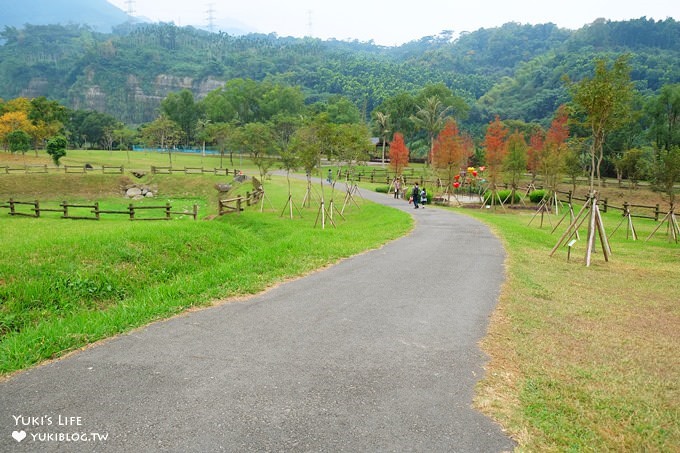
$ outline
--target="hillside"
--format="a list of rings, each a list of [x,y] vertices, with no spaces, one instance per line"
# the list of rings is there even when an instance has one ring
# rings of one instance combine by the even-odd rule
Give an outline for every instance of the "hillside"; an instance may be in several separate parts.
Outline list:
[[[348,97],[359,107],[366,117],[386,99],[403,91],[414,92],[429,83],[444,83],[472,106],[467,123],[471,129],[487,123],[496,113],[504,117],[545,123],[568,95],[562,79],[565,74],[576,80],[591,72],[594,58],[631,54],[632,78],[643,95],[657,92],[663,84],[680,82],[680,24],[674,20],[657,21],[642,19],[624,22],[599,21],[575,31],[561,29],[552,24],[534,25],[507,24],[494,29],[481,29],[452,40],[450,36],[427,37],[398,47],[382,47],[367,43],[289,38],[256,34],[233,36],[166,24],[123,25],[104,35],[76,25],[28,26],[21,30],[8,28],[1,34],[5,44],[0,47],[0,98],[48,96],[76,109],[92,109],[109,113],[131,125],[153,120],[161,99],[171,92],[187,88],[200,98],[232,78],[266,79],[302,86],[310,102],[338,94]]]
[[[129,16],[123,11],[104,0],[24,0],[20,1],[12,0],[0,0],[0,29],[6,27],[21,27],[28,23],[33,25],[74,24],[86,25],[99,32],[110,33],[114,27],[129,20]]]

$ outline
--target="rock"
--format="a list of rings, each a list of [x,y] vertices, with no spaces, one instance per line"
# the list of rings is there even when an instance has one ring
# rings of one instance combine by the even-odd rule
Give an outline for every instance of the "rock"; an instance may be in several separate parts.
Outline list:
[[[154,197],[154,193],[150,191],[147,191],[144,196],[147,198],[152,198]]]
[[[142,195],[142,191],[140,188],[136,187],[132,187],[126,190],[126,197],[131,198],[137,197]]]
[[[214,185],[216,189],[217,190],[222,193],[223,192],[228,192],[232,187],[230,184],[226,183],[218,183]]]

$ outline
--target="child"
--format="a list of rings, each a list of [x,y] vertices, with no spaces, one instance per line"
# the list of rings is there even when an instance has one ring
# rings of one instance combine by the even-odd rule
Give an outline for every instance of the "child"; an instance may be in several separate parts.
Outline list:
[[[425,189],[423,186],[420,196],[420,203],[422,206],[422,208],[424,208],[427,201],[427,194]]]

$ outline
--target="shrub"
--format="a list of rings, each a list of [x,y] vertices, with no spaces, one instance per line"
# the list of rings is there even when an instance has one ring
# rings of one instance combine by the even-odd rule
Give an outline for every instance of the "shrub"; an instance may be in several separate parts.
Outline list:
[[[512,201],[510,197],[512,192],[509,188],[505,190],[501,190],[497,191],[495,204],[506,203],[511,203]],[[484,203],[488,205],[491,201],[492,193],[488,191],[484,193]],[[521,195],[520,191],[515,191],[514,199],[514,203],[519,203],[521,200]]]
[[[545,190],[541,189],[539,190],[535,190],[530,193],[529,196],[530,201],[537,204],[541,202],[546,196],[547,195]]]
[[[383,186],[377,186],[375,189],[376,192],[381,193],[389,193],[389,191],[390,187],[387,185]]]

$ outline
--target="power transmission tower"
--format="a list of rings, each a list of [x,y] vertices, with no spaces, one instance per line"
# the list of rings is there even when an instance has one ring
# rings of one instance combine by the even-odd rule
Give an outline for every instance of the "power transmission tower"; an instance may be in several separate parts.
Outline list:
[[[125,3],[127,7],[127,12],[126,10],[127,15],[132,17],[133,16],[135,11],[134,8],[134,0],[126,0],[126,2]]]
[[[215,11],[213,7],[215,5],[211,3],[209,4],[208,5],[208,10],[206,11],[207,17],[207,27],[210,32],[214,32],[215,23],[214,22],[215,18],[214,15]]]
[[[313,22],[312,18],[313,12],[312,10],[308,10],[307,12],[308,18],[307,27],[308,25],[308,37],[313,37]]]

